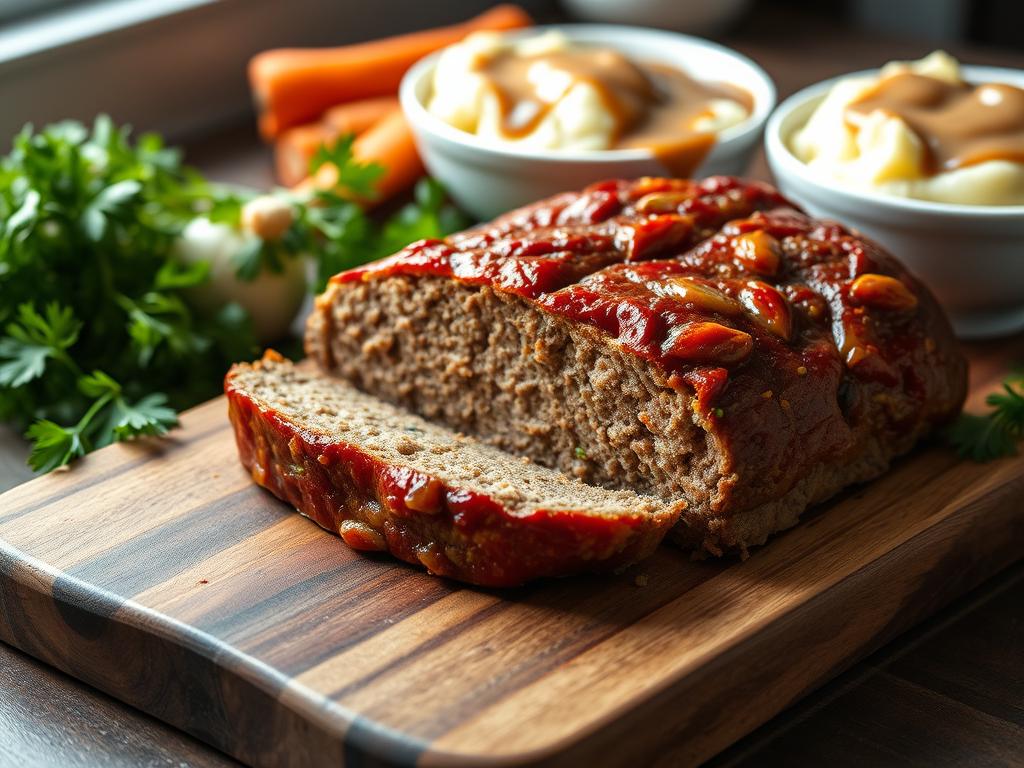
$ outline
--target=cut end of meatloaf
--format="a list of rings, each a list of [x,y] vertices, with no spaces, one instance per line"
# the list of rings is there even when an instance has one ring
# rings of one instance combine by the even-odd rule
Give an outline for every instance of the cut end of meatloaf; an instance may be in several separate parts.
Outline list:
[[[227,376],[225,387],[241,460],[257,482],[327,529],[335,531],[354,549],[387,551],[408,562],[426,567],[430,572],[484,586],[512,586],[540,577],[620,568],[650,554],[679,517],[682,507],[631,491],[597,488],[432,423],[354,389],[348,384],[287,362],[273,352],[259,362],[234,366]]]
[[[606,341],[592,328],[564,323],[517,295],[426,277],[396,277],[344,286],[334,294],[329,312],[310,319],[307,341],[313,337],[316,323],[325,323],[316,349],[327,349],[334,362],[333,372],[364,390],[452,429],[471,434],[510,453],[526,456],[587,482],[607,488],[629,488],[644,494],[689,499],[695,512],[708,511],[717,489],[729,482],[715,439],[691,409],[692,393],[672,388],[658,370]]]

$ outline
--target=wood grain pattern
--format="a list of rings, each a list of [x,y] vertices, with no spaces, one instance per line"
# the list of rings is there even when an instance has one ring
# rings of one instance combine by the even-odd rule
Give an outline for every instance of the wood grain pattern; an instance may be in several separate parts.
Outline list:
[[[1024,627],[1020,610],[1024,603],[1024,562],[1020,562],[877,652],[710,761],[705,768],[759,768],[800,765],[859,768],[863,766],[1018,766],[1024,764],[1024,661],[1019,650],[1024,646]]]
[[[107,448],[70,471],[40,478],[0,496],[0,639],[207,741],[246,762],[263,765],[357,764],[371,758],[404,765],[502,764],[540,765],[558,762],[692,764],[713,755],[880,644],[1020,556],[1024,539],[1024,457],[980,466],[960,461],[940,447],[924,448],[878,481],[831,503],[745,561],[694,561],[666,546],[638,569],[620,576],[560,580],[504,592],[464,588],[382,557],[358,555],[254,485],[238,465],[222,399],[186,413],[183,428],[167,441]],[[1006,349],[976,358],[974,400],[993,384],[1004,364]],[[635,586],[636,574],[647,576],[648,587]]]

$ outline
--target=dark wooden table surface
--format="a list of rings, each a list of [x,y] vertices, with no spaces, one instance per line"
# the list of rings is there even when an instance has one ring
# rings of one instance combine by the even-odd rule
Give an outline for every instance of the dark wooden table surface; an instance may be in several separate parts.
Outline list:
[[[1024,566],[1023,562],[997,576],[932,619],[874,654],[714,759],[714,766],[906,766],[1024,766]],[[219,766],[236,764],[231,759],[185,735],[7,647],[0,644],[0,767],[87,766]],[[752,22],[723,41],[757,59],[776,80],[781,98],[807,84],[848,71],[873,67],[893,58],[913,58],[929,52],[928,44],[874,39],[802,18],[786,16]],[[200,140],[190,148],[189,159],[213,177],[260,186],[271,183],[269,154],[257,145],[251,128],[242,125]],[[30,477],[23,464],[25,449],[18,437],[0,428],[0,491]],[[1024,67],[1024,53],[957,48],[952,51],[970,62]],[[756,158],[750,175],[768,177],[763,157]]]

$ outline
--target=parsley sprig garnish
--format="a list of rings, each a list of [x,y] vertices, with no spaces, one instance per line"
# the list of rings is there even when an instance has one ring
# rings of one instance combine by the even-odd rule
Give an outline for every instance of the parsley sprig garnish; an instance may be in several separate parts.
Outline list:
[[[375,184],[385,172],[385,168],[377,163],[357,163],[353,154],[354,135],[350,134],[341,137],[332,145],[322,145],[318,147],[310,162],[310,170],[313,175],[326,164],[334,165],[337,170],[337,186],[351,194],[364,199],[372,199],[375,195]]]
[[[210,262],[181,259],[175,245],[190,222],[201,216],[239,230],[244,206],[261,193],[210,183],[182,164],[180,155],[151,133],[130,141],[129,131],[101,116],[90,130],[76,122],[63,122],[36,132],[28,126],[15,138],[11,154],[0,159],[0,419],[24,429],[32,444],[29,462],[35,470],[48,471],[111,442],[162,434],[177,423],[177,412],[218,394],[226,367],[258,353],[248,314],[240,305],[229,302],[210,310],[194,300],[195,290],[209,280]],[[318,289],[333,273],[384,255],[422,237],[441,237],[462,224],[435,183],[425,180],[417,188],[416,201],[381,225],[370,219],[356,200],[369,198],[382,169],[354,161],[349,138],[318,153],[313,165],[335,164],[340,185],[332,191],[276,192],[295,214],[287,231],[270,241],[250,236],[232,259],[238,280],[254,280],[263,270],[282,271],[286,259],[315,258],[318,264]]]
[[[28,127],[15,138],[11,153],[0,160],[0,419],[26,429],[32,443],[29,464],[45,472],[110,442],[163,433],[177,422],[176,411],[216,394],[227,362],[256,352],[246,313],[238,305],[227,305],[206,316],[189,304],[189,290],[207,279],[209,263],[181,264],[173,256],[174,241],[196,213],[196,201],[213,197],[207,183],[181,166],[180,155],[151,134],[131,142],[127,131],[100,117],[91,131],[76,122],[59,123],[37,132]]]
[[[1015,372],[1006,378],[1000,391],[987,395],[986,402],[990,409],[984,414],[961,414],[947,431],[948,440],[960,456],[980,462],[988,461],[1002,457],[1016,455],[1020,441],[1024,438],[1024,372]]]
[[[43,378],[49,364],[59,369],[48,381],[52,383],[62,374],[65,381],[72,382],[87,405],[83,414],[72,427],[64,427],[45,417],[30,426],[26,434],[33,443],[28,463],[37,471],[49,471],[110,442],[131,439],[143,435],[161,435],[178,422],[176,412],[167,406],[167,396],[159,392],[151,393],[133,402],[126,398],[119,383],[99,369],[86,375],[69,353],[79,336],[83,324],[73,318],[71,310],[53,303],[47,306],[44,314],[38,314],[31,304],[25,303],[18,308],[17,320],[8,324],[6,337],[0,340],[0,357],[7,359],[0,369],[0,386],[16,389],[32,381]]]

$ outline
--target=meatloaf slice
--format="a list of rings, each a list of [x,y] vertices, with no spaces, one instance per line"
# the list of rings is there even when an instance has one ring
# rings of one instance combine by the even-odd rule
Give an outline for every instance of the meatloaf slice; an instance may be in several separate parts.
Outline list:
[[[493,224],[447,239],[417,243],[391,258],[337,276],[319,300],[307,327],[306,350],[325,369],[369,392],[440,423],[602,486],[689,501],[675,538],[713,552],[762,543],[771,533],[792,525],[808,506],[885,471],[892,459],[958,410],[966,392],[966,365],[941,310],[924,286],[879,247],[837,224],[810,219],[767,187],[724,178],[698,182],[646,178],[635,182],[608,182],[509,214]]]
[[[270,352],[259,363],[236,365],[228,374],[225,387],[240,457],[256,482],[328,530],[338,532],[347,544],[359,550],[384,550],[439,575],[486,586],[512,586],[539,577],[619,568],[649,555],[678,518],[683,504],[670,504],[629,491],[600,489],[432,424],[356,390],[345,383],[293,365]]]

